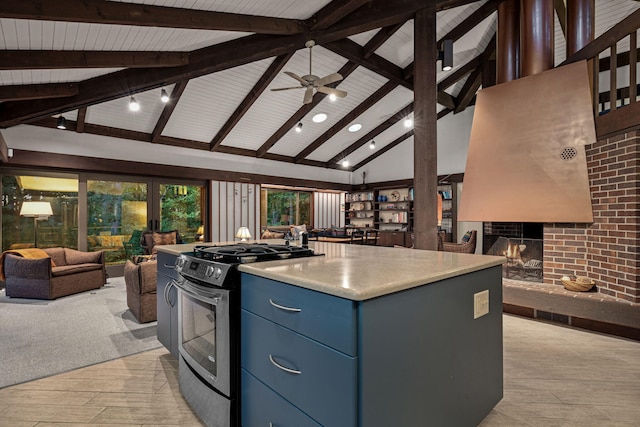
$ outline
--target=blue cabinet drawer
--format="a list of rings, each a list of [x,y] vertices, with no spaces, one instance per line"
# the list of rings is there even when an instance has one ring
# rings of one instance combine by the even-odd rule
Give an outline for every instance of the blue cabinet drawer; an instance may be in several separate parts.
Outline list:
[[[246,371],[242,369],[242,389],[241,393],[242,409],[241,417],[243,427],[265,427],[269,426],[286,427],[323,427],[309,417]]]
[[[241,285],[241,302],[242,308],[331,347],[351,356],[357,356],[356,323],[356,307],[354,302],[346,299],[248,274],[242,272]]]
[[[176,255],[163,252],[157,252],[157,268],[158,272],[175,279],[179,278],[177,273],[174,268],[177,256]]]
[[[357,414],[357,359],[344,354],[242,309],[241,318],[241,366],[276,392],[324,426],[355,426]]]

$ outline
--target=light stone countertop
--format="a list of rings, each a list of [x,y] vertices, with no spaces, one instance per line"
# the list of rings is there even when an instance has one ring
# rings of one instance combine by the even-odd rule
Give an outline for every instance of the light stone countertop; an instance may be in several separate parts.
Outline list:
[[[491,267],[500,265],[505,261],[504,257],[475,255],[423,250],[317,242],[311,241],[309,245],[316,253],[326,254],[322,256],[242,264],[237,268],[243,272],[356,301],[361,301],[408,289]],[[158,251],[178,254],[192,250],[195,244],[157,246]],[[257,242],[276,244],[284,244],[283,240],[275,239]],[[222,245],[226,243],[216,243],[210,245]]]

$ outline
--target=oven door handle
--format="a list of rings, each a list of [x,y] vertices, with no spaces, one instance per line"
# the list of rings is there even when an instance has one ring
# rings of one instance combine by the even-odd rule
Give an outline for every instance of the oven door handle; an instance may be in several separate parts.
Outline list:
[[[165,301],[169,306],[173,307],[175,305],[174,304],[171,300],[170,295],[170,291],[172,287],[176,287],[177,288],[175,279],[172,279],[165,288],[164,293],[164,297]]]
[[[269,303],[273,306],[277,308],[285,311],[294,312],[299,312],[303,311],[299,308],[296,308],[284,306],[276,303],[271,299],[269,299]]]
[[[269,359],[272,364],[278,368],[286,372],[298,375],[300,375],[302,372],[299,370],[288,368],[276,362],[271,354],[269,354]]]

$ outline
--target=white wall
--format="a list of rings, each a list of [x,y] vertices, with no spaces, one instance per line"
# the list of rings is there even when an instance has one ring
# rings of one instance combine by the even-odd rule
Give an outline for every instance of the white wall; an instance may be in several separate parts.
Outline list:
[[[450,114],[438,120],[437,169],[437,175],[461,173],[465,170],[474,107],[470,107],[458,114]],[[361,171],[367,171],[367,183],[389,181],[401,179],[410,179],[414,178],[413,157],[413,138],[409,138],[388,152],[375,159],[352,174],[352,184],[362,184]]]

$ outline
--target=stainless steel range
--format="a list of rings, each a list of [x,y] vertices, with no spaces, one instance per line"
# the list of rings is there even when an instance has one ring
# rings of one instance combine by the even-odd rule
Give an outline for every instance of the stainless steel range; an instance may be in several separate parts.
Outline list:
[[[239,393],[240,379],[240,299],[239,295],[240,275],[236,267],[243,263],[315,256],[315,252],[307,247],[266,244],[235,244],[220,246],[196,246],[192,252],[183,253],[177,258],[175,268],[181,278],[173,283],[179,289],[178,308],[179,378],[181,392],[202,421],[209,426],[221,427],[240,426]]]

